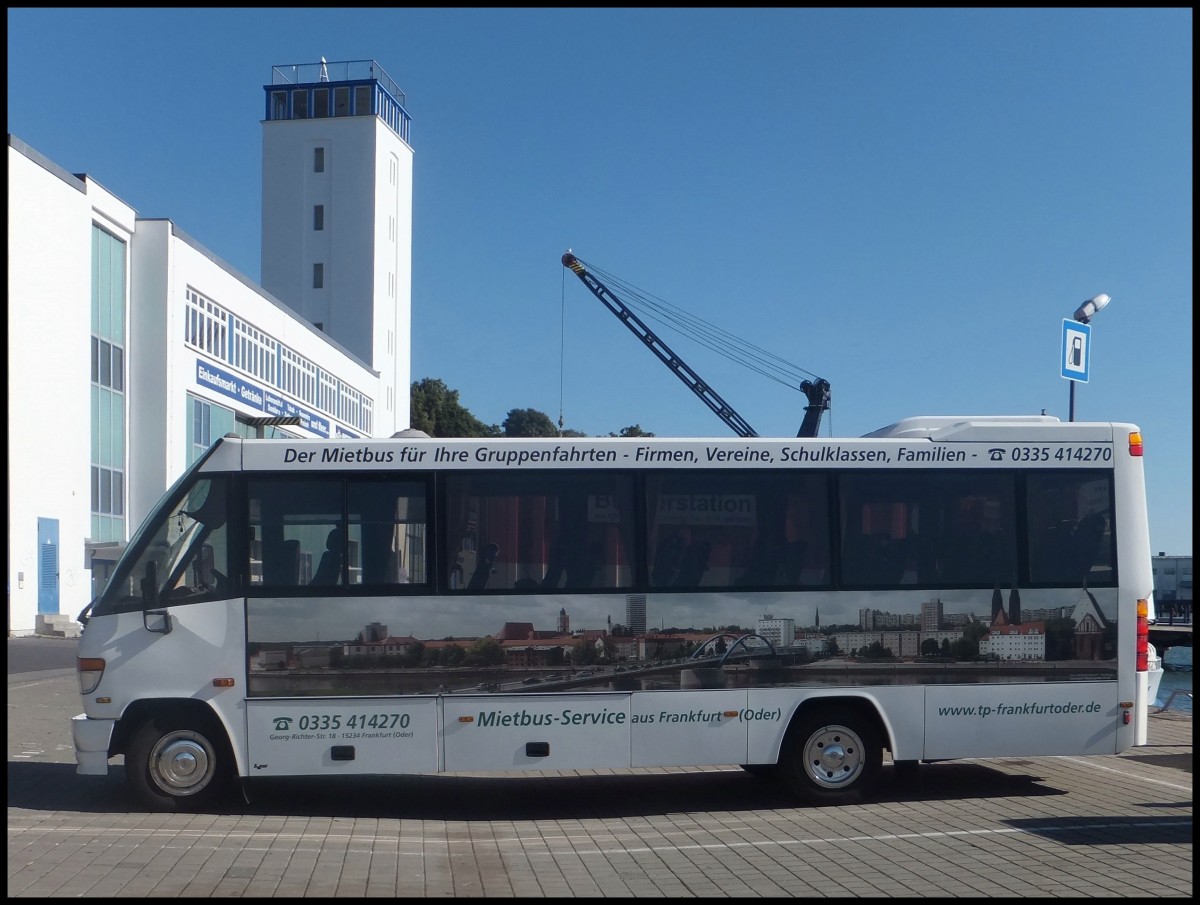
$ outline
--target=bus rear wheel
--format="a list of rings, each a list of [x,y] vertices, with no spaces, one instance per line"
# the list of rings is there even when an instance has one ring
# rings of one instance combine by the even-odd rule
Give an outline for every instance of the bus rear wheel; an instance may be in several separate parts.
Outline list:
[[[864,800],[878,780],[882,764],[882,746],[877,728],[872,720],[852,710],[822,708],[800,716],[790,732],[780,764],[780,773],[787,787],[804,802],[819,806],[855,804]]]
[[[212,805],[227,791],[231,772],[231,760],[223,739],[209,727],[200,728],[176,721],[150,718],[134,735],[126,756],[126,777],[137,799],[150,810],[160,812],[195,811]]]

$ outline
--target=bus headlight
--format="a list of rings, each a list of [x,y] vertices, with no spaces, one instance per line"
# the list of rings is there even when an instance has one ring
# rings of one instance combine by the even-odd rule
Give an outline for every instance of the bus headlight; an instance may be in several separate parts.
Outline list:
[[[99,685],[106,665],[104,660],[99,658],[77,658],[77,669],[81,695],[87,695],[94,691]]]

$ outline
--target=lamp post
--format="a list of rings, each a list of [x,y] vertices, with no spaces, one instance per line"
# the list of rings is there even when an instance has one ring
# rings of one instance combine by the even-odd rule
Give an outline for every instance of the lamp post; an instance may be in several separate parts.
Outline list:
[[[1076,310],[1073,315],[1074,320],[1085,325],[1090,323],[1091,319],[1101,310],[1108,305],[1111,300],[1109,295],[1101,293],[1083,302]],[[1073,422],[1075,418],[1075,386],[1077,381],[1072,379],[1069,383],[1069,421]]]

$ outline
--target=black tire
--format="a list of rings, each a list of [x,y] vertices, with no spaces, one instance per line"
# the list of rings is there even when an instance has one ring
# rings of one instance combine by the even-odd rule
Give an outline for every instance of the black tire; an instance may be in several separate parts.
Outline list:
[[[872,720],[848,709],[823,707],[800,715],[790,732],[780,759],[780,772],[785,783],[791,791],[806,803],[821,806],[855,804],[864,800],[878,781],[882,765],[882,746],[877,728]]]
[[[136,798],[152,812],[196,811],[211,806],[228,792],[232,773],[232,759],[224,736],[213,729],[215,723],[199,724],[161,718],[148,720],[134,734],[125,757],[126,778]]]

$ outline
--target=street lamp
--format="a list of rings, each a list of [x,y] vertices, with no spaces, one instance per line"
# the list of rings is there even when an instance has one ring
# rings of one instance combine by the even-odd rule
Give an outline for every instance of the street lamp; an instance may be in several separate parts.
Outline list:
[[[1085,325],[1090,323],[1091,319],[1101,310],[1108,305],[1111,300],[1109,295],[1101,293],[1083,302],[1076,310],[1073,315],[1074,320]],[[1075,390],[1076,380],[1069,380],[1069,421],[1075,421]]]

